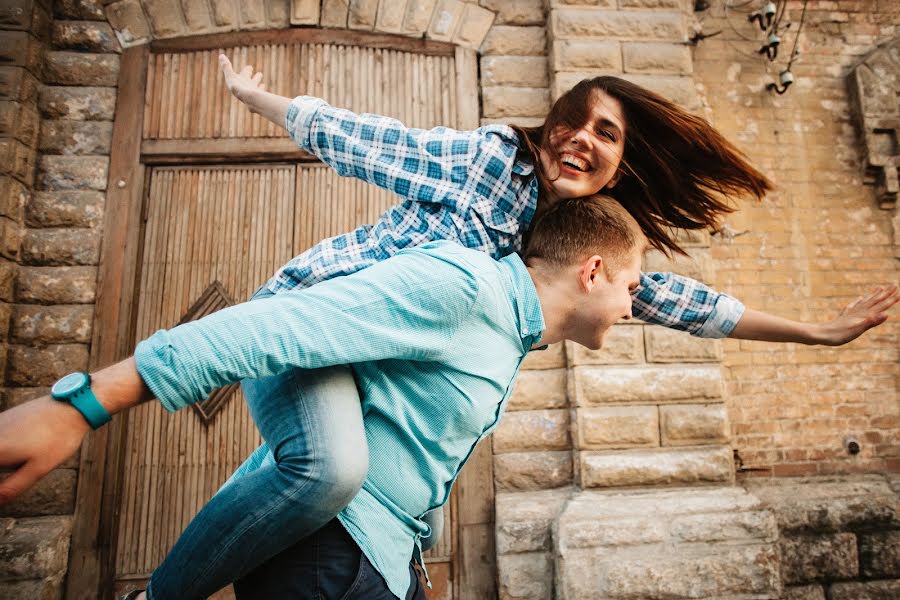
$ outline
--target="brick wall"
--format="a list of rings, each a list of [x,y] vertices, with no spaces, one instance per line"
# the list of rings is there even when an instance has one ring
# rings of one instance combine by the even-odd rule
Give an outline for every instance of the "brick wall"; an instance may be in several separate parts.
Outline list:
[[[779,71],[766,72],[766,61],[754,52],[761,34],[747,23],[745,13],[725,15],[721,0],[700,15],[705,32],[723,31],[718,36],[703,40],[694,52],[694,73],[705,91],[705,100],[715,125],[728,137],[737,142],[779,187],[760,204],[742,203],[740,211],[726,220],[732,230],[740,234],[731,241],[716,240],[712,248],[717,274],[716,284],[755,307],[797,319],[816,321],[836,315],[840,308],[868,288],[897,281],[897,259],[893,249],[892,211],[879,209],[873,188],[863,185],[862,152],[850,105],[847,80],[852,68],[880,44],[900,34],[900,4],[873,0],[810,1],[800,45],[801,55],[792,68],[798,82],[782,97],[763,89]],[[893,321],[848,346],[839,349],[729,341],[725,343],[727,394],[735,444],[745,467],[762,468],[764,474],[789,475],[862,471],[874,472],[900,468],[900,399],[897,392],[899,329],[895,309]],[[863,451],[851,457],[841,443],[846,435],[856,435]],[[788,18],[796,31],[802,3],[790,2]]]

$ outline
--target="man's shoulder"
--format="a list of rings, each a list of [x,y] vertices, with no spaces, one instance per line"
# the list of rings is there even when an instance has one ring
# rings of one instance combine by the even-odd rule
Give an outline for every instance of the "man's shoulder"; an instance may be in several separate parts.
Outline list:
[[[409,254],[420,256],[424,259],[449,263],[461,269],[477,274],[496,270],[497,261],[482,251],[465,247],[453,241],[445,240],[436,240],[414,247],[402,250],[398,255]]]

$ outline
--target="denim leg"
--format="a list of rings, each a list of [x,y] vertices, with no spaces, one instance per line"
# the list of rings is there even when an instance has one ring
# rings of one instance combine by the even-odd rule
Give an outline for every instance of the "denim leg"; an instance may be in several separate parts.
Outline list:
[[[328,523],[356,494],[364,481],[368,467],[368,453],[358,392],[349,366],[339,366],[315,370],[295,370],[272,377],[246,381],[242,384],[251,414],[261,434],[274,454],[275,462],[234,480],[219,491],[194,518],[151,578],[147,597],[156,600],[205,598]]]

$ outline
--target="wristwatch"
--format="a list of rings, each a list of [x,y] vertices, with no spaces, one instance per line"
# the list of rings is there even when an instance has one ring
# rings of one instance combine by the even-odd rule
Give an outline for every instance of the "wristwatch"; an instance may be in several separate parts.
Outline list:
[[[71,404],[77,410],[81,413],[93,429],[97,429],[111,420],[111,416],[97,399],[90,386],[91,382],[90,376],[83,372],[75,372],[65,376],[56,382],[51,389],[51,395],[54,399]]]

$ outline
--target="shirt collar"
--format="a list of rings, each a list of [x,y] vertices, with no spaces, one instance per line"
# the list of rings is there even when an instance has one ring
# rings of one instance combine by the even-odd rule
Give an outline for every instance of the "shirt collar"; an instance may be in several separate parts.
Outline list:
[[[539,342],[543,334],[545,324],[536,288],[526,266],[518,254],[513,253],[499,260],[501,266],[508,274],[514,291],[513,298],[519,318],[519,328],[526,354],[535,343]]]

